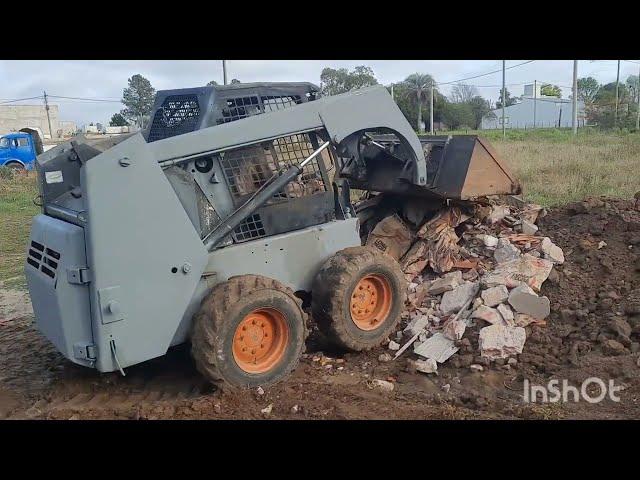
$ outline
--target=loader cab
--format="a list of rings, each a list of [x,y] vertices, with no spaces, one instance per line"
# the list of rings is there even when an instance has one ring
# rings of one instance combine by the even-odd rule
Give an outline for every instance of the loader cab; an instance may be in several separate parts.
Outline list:
[[[149,143],[201,129],[228,123],[252,116],[284,109],[314,100],[320,97],[320,89],[311,83],[299,82],[284,83],[276,82],[237,84],[222,86],[218,85],[203,87],[158,91],[156,96],[149,126],[142,134]]]

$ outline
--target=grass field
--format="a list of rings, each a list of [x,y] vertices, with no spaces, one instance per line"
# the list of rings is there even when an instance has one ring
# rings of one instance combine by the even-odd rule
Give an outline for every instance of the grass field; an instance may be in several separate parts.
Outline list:
[[[38,193],[35,172],[31,172],[27,175],[15,175],[10,179],[0,176],[0,285],[9,288],[26,288],[23,270],[25,249],[29,234],[32,217],[41,210],[32,202]]]
[[[507,131],[507,138],[503,140],[501,131],[464,132],[446,132],[451,133],[478,133],[487,138],[513,170],[522,183],[527,201],[553,206],[595,195],[602,195],[629,198],[640,189],[640,134],[621,133],[617,134],[583,130],[574,138],[568,130],[540,130]],[[0,177],[0,286],[25,288],[23,272],[24,251],[28,237],[32,217],[40,210],[32,201],[37,194],[35,172],[28,175],[16,175],[10,179]]]

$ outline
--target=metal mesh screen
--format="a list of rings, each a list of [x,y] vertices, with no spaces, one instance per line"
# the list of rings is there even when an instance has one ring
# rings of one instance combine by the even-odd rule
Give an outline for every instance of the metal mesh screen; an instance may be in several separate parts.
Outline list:
[[[268,181],[278,170],[298,164],[311,155],[314,149],[308,134],[298,134],[279,138],[271,142],[245,147],[227,152],[221,156],[220,163],[229,186],[230,191],[235,200],[240,199],[246,195],[252,194]],[[273,197],[283,199],[297,198],[328,190],[323,180],[318,162],[323,157],[319,156],[303,167],[303,172],[280,192]]]
[[[217,123],[220,124],[227,123],[258,114],[263,113],[258,96],[249,96],[245,97],[241,97],[229,99],[226,100],[226,106],[222,110],[222,118],[218,119]]]
[[[222,117],[217,120],[218,124],[227,123],[263,113],[284,109],[295,105],[302,102],[300,95],[284,96],[260,96],[255,95],[253,96],[239,97],[226,100],[226,106],[222,108]]]
[[[269,112],[284,109],[295,105],[301,103],[301,98],[297,95],[292,96],[265,96],[261,97],[263,104],[265,112]]]
[[[242,222],[234,231],[232,235],[236,242],[240,242],[265,236],[266,234],[263,224],[259,215],[257,214],[253,214]]]
[[[200,109],[196,95],[173,95],[166,98],[160,108],[155,112],[150,129],[147,142],[150,142],[194,131],[196,129],[200,115]]]

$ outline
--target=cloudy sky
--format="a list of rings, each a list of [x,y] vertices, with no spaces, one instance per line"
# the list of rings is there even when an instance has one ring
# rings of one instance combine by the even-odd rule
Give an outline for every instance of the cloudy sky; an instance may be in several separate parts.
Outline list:
[[[51,98],[51,102],[59,105],[61,120],[73,120],[79,125],[92,122],[108,123],[110,116],[123,107],[118,102],[129,77],[138,73],[148,78],[156,90],[200,86],[213,79],[222,84],[222,68],[220,60],[194,61],[128,61],[0,61],[0,102],[42,95],[43,89],[50,95],[108,100],[102,102]],[[326,66],[352,68],[358,65],[366,65],[372,68],[379,82],[386,85],[403,80],[408,75],[416,72],[432,74],[437,82],[451,82],[501,69],[501,60],[471,60],[467,61],[425,60],[313,60],[309,61],[279,60],[228,60],[227,64],[229,79],[236,78],[243,82],[264,81],[308,81],[318,84],[321,70]],[[507,70],[506,77],[507,88],[515,97],[523,94],[523,85],[537,80],[563,86],[563,97],[569,97],[572,78],[573,60],[537,60],[531,63]],[[616,81],[616,60],[596,61],[584,60],[579,63],[579,76],[593,76],[602,83]],[[481,95],[494,101],[498,98],[501,81],[501,71],[487,76],[468,80],[464,83],[477,86]],[[637,75],[640,64],[624,60],[621,64],[620,78],[622,82],[631,74]],[[527,60],[508,60],[507,67],[519,64]],[[442,85],[441,91],[448,95],[451,85]],[[42,101],[37,99],[18,103],[32,104]]]

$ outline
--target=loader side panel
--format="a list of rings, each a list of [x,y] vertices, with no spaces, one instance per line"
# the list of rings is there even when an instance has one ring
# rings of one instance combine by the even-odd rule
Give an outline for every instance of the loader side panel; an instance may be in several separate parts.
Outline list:
[[[207,253],[197,232],[170,184],[141,135],[137,135],[90,160],[81,168],[83,191],[87,206],[87,255],[93,275],[91,284],[92,320],[94,339],[98,352],[96,366],[99,371],[111,371],[134,364],[163,355],[167,350],[188,304],[191,300],[207,261]]]
[[[33,220],[30,239],[27,248],[25,271],[37,327],[56,347],[65,357],[76,363],[87,366],[91,366],[90,354],[87,349],[93,343],[90,319],[90,309],[88,285],[75,276],[79,269],[86,266],[85,237],[83,228],[39,213]]]

